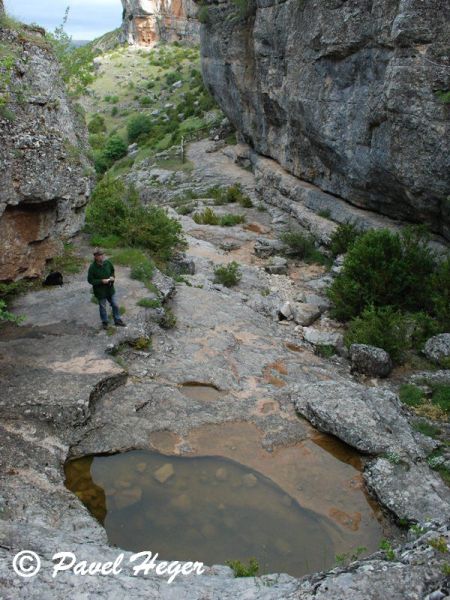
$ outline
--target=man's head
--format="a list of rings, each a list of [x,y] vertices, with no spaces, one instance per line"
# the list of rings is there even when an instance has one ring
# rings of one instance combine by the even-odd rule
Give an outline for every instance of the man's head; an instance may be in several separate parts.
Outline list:
[[[102,264],[104,260],[104,253],[100,248],[96,248],[93,254],[94,255],[94,259],[98,264]]]

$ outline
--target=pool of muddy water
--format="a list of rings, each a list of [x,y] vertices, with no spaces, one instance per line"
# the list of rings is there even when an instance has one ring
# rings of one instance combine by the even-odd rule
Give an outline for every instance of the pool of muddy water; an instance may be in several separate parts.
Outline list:
[[[259,472],[226,458],[210,456],[196,457],[167,456],[153,451],[130,451],[122,454],[85,457],[66,463],[66,486],[77,495],[90,511],[104,526],[111,544],[130,551],[150,550],[158,553],[161,560],[201,561],[208,565],[223,564],[228,560],[238,559],[244,561],[254,557],[258,560],[262,573],[285,572],[297,576],[331,567],[337,550],[335,546],[336,524],[326,517],[303,507],[272,480]]]

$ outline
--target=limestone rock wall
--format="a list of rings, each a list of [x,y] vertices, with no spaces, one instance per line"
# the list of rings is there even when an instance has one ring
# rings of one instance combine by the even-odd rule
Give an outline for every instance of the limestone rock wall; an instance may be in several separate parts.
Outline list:
[[[450,4],[445,0],[246,0],[240,3],[230,0],[207,0],[207,11],[201,33],[203,75],[207,85],[244,140],[252,145],[257,152],[274,159],[291,174],[353,204],[397,218],[428,223],[434,231],[450,237],[450,105],[443,95],[450,90]]]
[[[185,41],[195,43],[199,43],[199,31],[200,25],[196,17],[197,7],[192,0],[122,0],[123,8],[123,36],[128,43],[139,45],[149,45],[159,40],[170,41]]]
[[[76,110],[67,95],[59,73],[59,66],[43,37],[43,30],[24,27],[23,30],[0,29],[0,165],[0,281],[11,281],[24,277],[34,277],[41,274],[47,261],[61,249],[63,240],[69,238],[79,231],[84,221],[84,208],[88,200],[93,179],[93,170],[86,156],[86,132],[83,117]]]

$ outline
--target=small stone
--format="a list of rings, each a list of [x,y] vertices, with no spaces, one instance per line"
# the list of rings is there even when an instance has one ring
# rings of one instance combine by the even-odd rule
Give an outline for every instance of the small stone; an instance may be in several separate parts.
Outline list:
[[[120,510],[127,507],[132,505],[140,501],[142,496],[142,490],[136,487],[136,488],[127,489],[119,491],[114,497],[114,502],[117,509]]]
[[[174,475],[174,469],[171,463],[167,463],[161,467],[154,472],[154,478],[159,482],[163,484],[170,478]]]
[[[139,473],[143,473],[146,469],[147,468],[147,464],[145,462],[141,462],[136,464],[136,469]]]
[[[182,511],[183,512],[188,512],[191,508],[191,501],[188,495],[186,494],[181,494],[171,500],[170,505]]]
[[[254,474],[250,473],[243,476],[242,479],[243,484],[247,487],[252,488],[256,486],[258,481],[256,476]]]
[[[223,467],[221,467],[217,469],[215,475],[217,480],[218,479],[220,481],[225,481],[228,477],[228,475],[226,469]]]

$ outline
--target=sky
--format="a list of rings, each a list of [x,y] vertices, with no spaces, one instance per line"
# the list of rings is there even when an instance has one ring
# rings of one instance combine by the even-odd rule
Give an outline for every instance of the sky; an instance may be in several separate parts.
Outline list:
[[[122,14],[122,7],[121,0],[4,0],[6,11],[11,16],[26,23],[37,23],[52,32],[62,22],[66,7],[70,5],[69,17],[65,29],[68,34],[75,40],[90,40],[116,28],[121,24]]]

